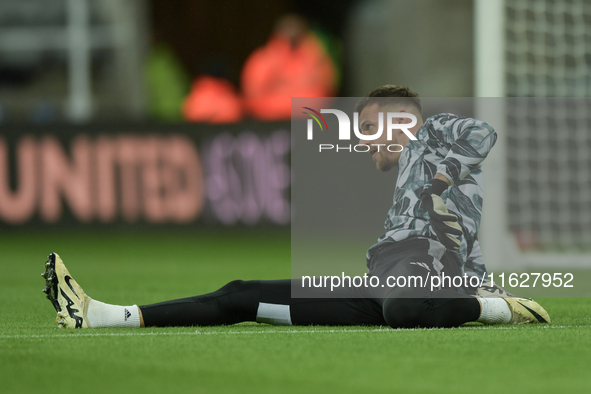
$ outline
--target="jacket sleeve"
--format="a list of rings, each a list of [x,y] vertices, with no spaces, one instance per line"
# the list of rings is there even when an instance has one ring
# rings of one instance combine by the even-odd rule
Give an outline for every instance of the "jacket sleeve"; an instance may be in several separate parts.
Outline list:
[[[433,118],[427,126],[428,136],[427,145],[439,155],[445,158],[437,165],[437,172],[446,176],[453,184],[461,180],[468,175],[471,171],[480,166],[481,162],[485,159],[496,142],[497,136],[493,128],[485,122],[476,119],[460,117],[450,114],[442,114]]]

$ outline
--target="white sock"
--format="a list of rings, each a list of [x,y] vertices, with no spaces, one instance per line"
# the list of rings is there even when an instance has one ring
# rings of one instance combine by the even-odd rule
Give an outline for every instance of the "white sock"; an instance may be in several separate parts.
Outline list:
[[[486,324],[506,324],[510,321],[512,314],[507,302],[503,298],[495,297],[477,297],[481,304],[481,314],[477,321]]]
[[[137,305],[129,306],[124,306],[112,305],[91,299],[87,311],[87,322],[91,328],[108,327],[114,328],[115,327],[123,328],[127,327],[138,328],[140,327],[140,320],[139,311]]]

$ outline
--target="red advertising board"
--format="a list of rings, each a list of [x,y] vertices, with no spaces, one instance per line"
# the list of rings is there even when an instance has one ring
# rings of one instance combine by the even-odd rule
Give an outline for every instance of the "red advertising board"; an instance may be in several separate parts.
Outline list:
[[[289,125],[251,123],[228,127],[195,125],[119,125],[80,127],[24,128],[3,129],[0,133],[0,225],[72,223],[155,223],[216,223],[226,225],[242,224],[251,225],[266,224],[285,225],[290,223],[290,170],[289,166],[290,144]]]

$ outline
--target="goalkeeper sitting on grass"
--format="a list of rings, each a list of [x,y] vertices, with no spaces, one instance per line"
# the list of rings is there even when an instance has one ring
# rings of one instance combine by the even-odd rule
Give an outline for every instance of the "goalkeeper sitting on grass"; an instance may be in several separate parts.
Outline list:
[[[389,210],[385,225],[386,231],[366,253],[369,276],[377,276],[383,284],[389,276],[426,279],[435,275],[487,277],[477,237],[481,217],[483,194],[482,162],[496,141],[496,132],[483,121],[441,113],[423,121],[421,101],[416,93],[404,87],[387,85],[376,89],[358,103],[355,111],[359,113],[359,127],[364,136],[360,143],[367,145],[378,170],[385,171],[398,167],[393,207]],[[90,298],[70,275],[59,256],[51,253],[44,275],[47,286],[44,291],[57,311],[58,326],[72,328],[225,325],[248,321],[290,325],[388,325],[395,328],[432,327],[452,327],[475,321],[491,324],[547,323],[551,321],[546,311],[535,301],[513,296],[496,287],[463,288],[443,287],[343,287],[330,292],[325,288],[306,289],[308,298],[291,298],[292,280],[254,281],[232,281],[213,293],[149,305],[118,306],[106,304]],[[387,123],[381,117],[388,112],[413,114],[418,122],[405,134],[402,129],[393,131],[391,140],[386,139],[386,132],[376,138],[375,134]],[[398,144],[404,147],[401,153],[379,148],[380,144]],[[395,123],[409,123],[412,119],[402,116]]]

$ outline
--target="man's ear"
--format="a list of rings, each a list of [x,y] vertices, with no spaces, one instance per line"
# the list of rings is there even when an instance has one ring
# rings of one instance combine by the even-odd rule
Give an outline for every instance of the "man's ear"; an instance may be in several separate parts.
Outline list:
[[[398,118],[397,123],[400,124],[410,123],[411,121],[411,119],[407,118]],[[401,109],[396,112],[407,113],[409,112],[404,109]]]

